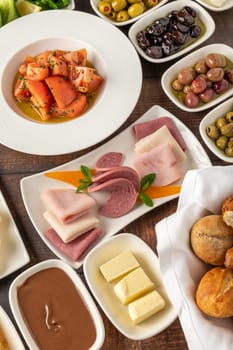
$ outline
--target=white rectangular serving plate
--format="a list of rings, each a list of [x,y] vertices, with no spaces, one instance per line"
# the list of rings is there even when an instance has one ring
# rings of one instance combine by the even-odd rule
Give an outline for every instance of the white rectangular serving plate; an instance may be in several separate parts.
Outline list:
[[[69,184],[46,177],[43,172],[22,179],[20,184],[23,201],[28,214],[37,232],[45,243],[53,252],[59,258],[67,262],[75,268],[79,268],[82,264],[83,260],[74,262],[55,248],[45,237],[44,233],[49,227],[43,216],[44,208],[40,198],[41,193],[45,190],[53,188],[63,188],[72,187]],[[95,168],[95,162],[104,154],[111,151],[122,152],[124,156],[124,165],[131,166],[134,153],[134,146],[136,142],[131,126],[109,141],[96,149],[79,158],[65,164],[49,170],[50,171],[79,170],[81,165],[85,165],[91,168]],[[134,124],[147,121],[164,116],[170,117],[175,123],[186,143],[187,147],[187,160],[182,163],[182,169],[184,174],[191,169],[206,167],[212,165],[205,151],[193,133],[176,117],[162,107],[155,105],[148,110],[144,115],[137,120]],[[149,207],[139,202],[130,212],[123,216],[118,218],[114,218],[100,217],[100,225],[103,229],[105,233],[102,238],[94,245],[99,244],[109,237],[114,235],[127,225],[141,216],[153,209],[177,197],[179,194],[158,198],[154,200],[154,207]],[[100,193],[94,194],[93,197],[100,199]]]
[[[4,197],[0,190],[0,214],[1,218],[0,227],[0,280],[5,277],[27,264],[30,260],[29,256],[23,242],[17,227],[11,214]]]
[[[220,12],[225,11],[233,7],[233,1],[231,0],[226,0],[225,2],[222,6],[218,7],[214,6],[210,4],[205,0],[196,0],[198,3],[205,7],[209,10],[217,12]]]

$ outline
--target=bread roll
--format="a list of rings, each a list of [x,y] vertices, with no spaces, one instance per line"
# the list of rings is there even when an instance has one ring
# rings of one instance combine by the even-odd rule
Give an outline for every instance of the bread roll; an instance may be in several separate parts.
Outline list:
[[[227,225],[233,228],[233,195],[231,195],[223,202],[222,207],[222,212],[223,220],[225,223]]]
[[[210,316],[220,318],[233,317],[233,273],[232,269],[223,268],[219,267],[214,267],[205,274],[201,279],[198,286],[196,293],[196,302],[201,311]]]
[[[203,261],[210,264],[218,266],[222,266],[224,263],[225,256],[227,249],[233,246],[233,228],[229,227],[223,222],[222,215],[210,215],[202,218],[197,221],[193,226],[191,230],[191,245],[195,254]]]

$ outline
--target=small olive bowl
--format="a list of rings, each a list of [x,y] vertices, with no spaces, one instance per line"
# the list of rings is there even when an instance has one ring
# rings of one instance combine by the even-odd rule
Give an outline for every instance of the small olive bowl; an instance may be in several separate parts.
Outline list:
[[[229,163],[233,163],[233,157],[230,157],[225,154],[222,150],[217,147],[214,141],[208,136],[206,131],[208,126],[210,125],[214,125],[218,118],[225,116],[227,112],[233,111],[233,97],[219,105],[208,113],[202,120],[199,126],[199,131],[202,138],[202,139],[207,146],[213,154],[214,154],[220,159],[224,161]]]

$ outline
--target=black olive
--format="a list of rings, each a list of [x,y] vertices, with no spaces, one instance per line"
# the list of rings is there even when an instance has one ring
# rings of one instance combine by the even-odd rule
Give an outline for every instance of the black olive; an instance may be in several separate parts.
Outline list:
[[[161,24],[158,24],[154,25],[154,35],[159,36],[164,33],[165,29],[163,25]]]
[[[196,16],[196,11],[192,8],[189,6],[185,6],[184,8],[191,16],[195,18]]]
[[[190,29],[190,36],[194,38],[196,38],[200,36],[202,31],[200,26],[196,25],[193,25]]]
[[[177,26],[177,30],[181,32],[182,33],[188,33],[189,29],[189,26],[188,26],[184,24],[178,23]]]
[[[161,47],[157,46],[151,46],[146,49],[146,54],[151,57],[157,59],[162,58],[163,56],[163,52]]]
[[[183,45],[185,43],[187,36],[184,34],[178,31],[174,31],[176,32],[173,32],[172,36],[175,43],[179,45]]]

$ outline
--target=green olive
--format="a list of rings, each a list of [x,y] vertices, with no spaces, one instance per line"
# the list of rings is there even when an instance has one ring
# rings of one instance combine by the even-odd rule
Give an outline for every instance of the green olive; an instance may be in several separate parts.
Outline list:
[[[233,111],[229,112],[226,114],[226,120],[229,122],[233,122]]]
[[[191,85],[185,85],[183,89],[183,92],[186,94],[191,91]]]
[[[130,4],[132,4],[136,3],[141,2],[141,0],[128,0],[126,1]]]
[[[216,120],[216,125],[219,129],[223,126],[227,124],[226,118],[225,117],[221,117]]]
[[[222,136],[224,135],[220,136],[221,137],[217,138],[216,142],[216,146],[220,149],[222,150],[226,150],[225,149],[228,143],[228,137],[226,136]]]
[[[138,2],[140,3],[135,3],[129,6],[128,11],[128,15],[132,18],[136,17],[143,13],[145,8],[143,2]]]
[[[177,79],[173,81],[172,84],[172,88],[177,91],[182,91],[183,89],[183,84],[181,84]]]
[[[214,125],[209,125],[208,127],[207,125],[206,131],[208,136],[212,139],[216,140],[220,135],[219,129]]]
[[[116,21],[119,22],[123,22],[128,20],[129,18],[129,16],[127,10],[122,10],[118,12],[116,16]]]
[[[227,124],[223,126],[222,126],[220,130],[221,130],[221,134],[229,137],[233,137],[233,122]]]
[[[111,5],[114,11],[118,12],[126,8],[127,4],[127,1],[125,0],[113,0],[111,3]]]
[[[233,147],[227,147],[225,150],[225,154],[229,157],[233,157]]]
[[[148,0],[144,1],[146,6],[149,8],[151,8],[158,4],[159,2],[159,0]]]
[[[112,10],[111,5],[108,1],[103,0],[98,3],[98,8],[101,14],[108,15],[110,14]]]
[[[228,143],[227,146],[229,147],[233,147],[233,137],[231,137],[228,139]]]
[[[115,20],[116,20],[117,13],[115,11],[111,11],[111,13],[107,16],[109,19],[114,21]]]

